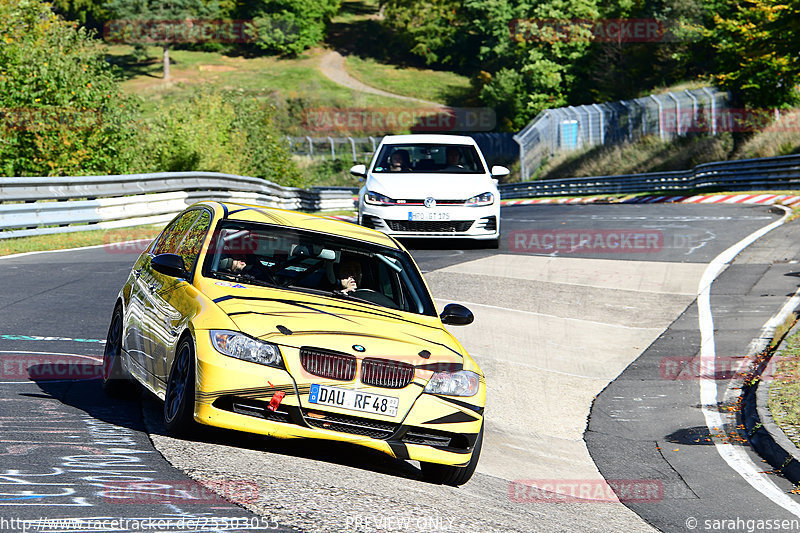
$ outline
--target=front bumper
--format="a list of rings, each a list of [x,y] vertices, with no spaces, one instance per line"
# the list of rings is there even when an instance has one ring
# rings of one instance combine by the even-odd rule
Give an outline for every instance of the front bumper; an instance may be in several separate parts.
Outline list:
[[[287,371],[237,360],[217,353],[207,341],[197,338],[198,351],[195,414],[196,421],[207,425],[282,438],[311,438],[347,442],[377,450],[399,459],[463,466],[469,462],[482,422],[485,383],[475,398],[458,398],[458,405],[449,398],[420,393],[406,414],[393,419],[368,417],[367,413],[321,408],[308,403],[308,384],[299,386]],[[276,410],[267,409],[271,399],[278,391],[285,394]],[[410,386],[422,391],[418,377]],[[202,338],[206,332],[198,332]]]
[[[499,235],[499,204],[477,207],[455,206],[438,206],[431,208],[420,206],[373,206],[362,202],[359,217],[360,224],[396,237],[423,238],[456,238],[497,239]]]

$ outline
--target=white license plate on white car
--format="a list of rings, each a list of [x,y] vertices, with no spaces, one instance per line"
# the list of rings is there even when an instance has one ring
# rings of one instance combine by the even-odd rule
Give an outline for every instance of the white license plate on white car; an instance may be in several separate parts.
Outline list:
[[[400,398],[367,393],[360,391],[312,384],[309,396],[309,402],[314,404],[331,406],[351,410],[373,413],[390,416],[396,416]]]
[[[414,211],[408,211],[408,221],[450,221],[450,214],[446,212]]]

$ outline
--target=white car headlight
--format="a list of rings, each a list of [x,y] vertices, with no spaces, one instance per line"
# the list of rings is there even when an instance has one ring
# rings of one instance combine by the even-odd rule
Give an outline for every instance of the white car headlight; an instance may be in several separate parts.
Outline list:
[[[394,205],[396,202],[392,199],[384,195],[371,191],[367,191],[364,198],[366,203],[372,205]]]
[[[223,330],[212,330],[210,333],[212,344],[216,350],[225,355],[247,361],[274,367],[284,368],[281,352],[276,345],[258,340],[238,332]]]
[[[474,396],[478,391],[480,382],[480,378],[475,372],[462,370],[457,372],[438,372],[433,375],[424,389],[425,393],[439,394],[453,396]]]
[[[491,192],[487,192],[468,199],[465,203],[468,206],[480,206],[489,205],[494,202],[494,196]]]

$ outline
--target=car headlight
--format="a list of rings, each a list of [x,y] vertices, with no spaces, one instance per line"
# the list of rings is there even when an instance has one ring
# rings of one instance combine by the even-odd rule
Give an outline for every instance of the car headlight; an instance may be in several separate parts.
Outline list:
[[[475,372],[462,370],[457,372],[438,372],[433,375],[425,387],[424,392],[428,393],[455,396],[474,396],[478,391],[480,382],[480,378]]]
[[[468,206],[480,206],[489,205],[494,202],[494,196],[491,192],[487,192],[468,199],[465,203]]]
[[[387,196],[371,191],[367,191],[365,195],[365,203],[372,205],[394,205],[395,201]]]
[[[281,352],[276,345],[255,339],[238,332],[223,330],[212,330],[210,333],[212,344],[216,350],[225,355],[247,361],[279,368],[284,368]]]

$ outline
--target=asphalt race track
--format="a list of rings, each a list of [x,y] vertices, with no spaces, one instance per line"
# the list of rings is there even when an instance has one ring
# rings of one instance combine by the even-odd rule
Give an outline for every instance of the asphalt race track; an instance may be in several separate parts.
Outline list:
[[[0,258],[0,356],[2,360],[0,488],[0,531],[229,531],[298,529],[332,531],[669,531],[704,530],[707,520],[799,518],[758,492],[721,458],[702,416],[699,380],[673,371],[674,362],[696,357],[700,350],[697,301],[698,286],[708,263],[737,241],[781,218],[783,212],[762,206],[656,205],[516,206],[503,209],[501,249],[494,251],[459,242],[407,243],[440,305],[455,300],[473,309],[475,324],[451,329],[481,365],[489,382],[484,450],[475,478],[459,489],[423,483],[417,466],[353,446],[276,440],[208,428],[187,441],[164,435],[158,403],[149,397],[125,401],[106,399],[96,378],[114,298],[139,251],[132,245]],[[800,248],[795,222],[770,232],[742,253],[711,286],[711,310],[714,316],[719,364],[742,358],[765,323],[797,288]],[[608,485],[629,487],[631,496],[620,503]],[[764,473],[786,494],[792,487],[779,477]],[[722,399],[729,375],[716,381]],[[552,491],[532,491],[531,485],[552,487]]]

